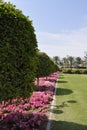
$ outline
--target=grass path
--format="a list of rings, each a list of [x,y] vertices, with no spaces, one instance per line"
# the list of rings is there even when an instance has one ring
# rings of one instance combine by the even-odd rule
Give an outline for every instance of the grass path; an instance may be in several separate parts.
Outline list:
[[[51,129],[49,130],[87,130],[87,75],[74,75],[64,74],[66,75],[61,75],[59,78],[57,86],[56,98],[54,106],[53,114],[52,119]]]

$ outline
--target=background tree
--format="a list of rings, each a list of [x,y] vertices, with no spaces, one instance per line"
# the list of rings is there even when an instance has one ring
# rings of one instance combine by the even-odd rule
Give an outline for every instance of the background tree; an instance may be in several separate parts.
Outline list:
[[[53,58],[54,62],[58,65],[60,62],[60,58],[58,56],[54,56]]]
[[[67,58],[69,62],[70,67],[72,70],[73,65],[74,57],[70,56],[67,57],[69,58]]]
[[[84,55],[85,61],[85,65],[87,71],[87,52],[85,52],[85,57]]]
[[[69,67],[69,63],[68,58],[64,57],[63,59],[62,57],[63,66],[64,68],[68,68]]]
[[[77,67],[81,67],[82,61],[83,60],[79,57],[76,57],[75,59]]]

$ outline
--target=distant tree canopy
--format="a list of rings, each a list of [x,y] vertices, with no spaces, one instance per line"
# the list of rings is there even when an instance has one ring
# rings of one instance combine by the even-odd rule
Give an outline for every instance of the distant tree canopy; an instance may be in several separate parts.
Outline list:
[[[73,64],[74,58],[75,57],[70,56],[68,56],[68,59],[70,66],[71,69]]]
[[[0,4],[0,97],[3,97],[3,99],[6,99],[18,96],[25,96],[23,97],[29,96],[33,89],[33,80],[34,82],[36,68],[37,62],[36,54],[37,50],[37,42],[36,37],[34,32],[34,28],[32,25],[32,21],[30,20],[25,15],[24,16],[20,10],[15,8],[15,6],[9,3],[5,3],[5,2],[2,4]]]
[[[58,56],[54,56],[53,59],[57,65],[60,61],[60,58]]]
[[[76,62],[78,65],[81,64],[82,61],[80,57],[76,57]]]
[[[87,65],[86,60],[86,58],[84,57],[82,58],[78,56],[79,57],[75,57],[67,55],[67,56],[60,59],[59,57],[59,62],[57,62],[57,63],[59,67],[68,68],[72,69],[73,68],[86,68],[86,63]],[[56,64],[56,60],[57,61],[59,56],[54,56],[53,59]],[[60,65],[60,63],[61,63],[61,64]]]

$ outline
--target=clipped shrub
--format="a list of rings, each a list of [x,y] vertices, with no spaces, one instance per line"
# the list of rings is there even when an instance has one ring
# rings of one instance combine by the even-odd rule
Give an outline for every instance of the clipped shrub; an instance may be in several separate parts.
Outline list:
[[[87,69],[83,69],[82,72],[82,74],[87,74]]]
[[[6,99],[7,99],[19,96],[25,96],[23,97],[29,96],[29,95],[33,90],[33,86],[32,82],[34,81],[36,68],[37,61],[36,56],[37,48],[37,44],[36,37],[34,32],[34,28],[32,25],[32,21],[27,17],[18,9],[13,5],[9,3],[3,3],[1,4],[0,5],[0,96],[1,100]]]
[[[81,70],[79,69],[74,69],[73,68],[72,73],[77,74],[81,74]]]
[[[37,77],[41,77],[50,75],[51,73],[51,68],[50,70],[51,64],[51,62],[49,57],[46,53],[42,52],[37,52],[38,61],[37,72]]]
[[[72,68],[72,70],[68,68],[62,68],[62,72],[64,73],[73,74],[87,74],[87,69],[86,69],[82,68],[84,69],[78,68]]]
[[[72,74],[72,70],[70,69],[65,69],[67,68],[63,69],[63,73]]]
[[[60,71],[58,65],[55,63],[54,62],[51,58],[50,60],[50,69],[51,73],[53,73],[57,71]]]
[[[47,80],[47,76],[48,76],[52,73],[59,70],[58,69],[58,68],[56,64],[54,64],[54,63],[51,59],[46,53],[38,51],[37,53],[38,61],[37,70],[36,74],[37,80],[37,86],[39,86],[39,77],[46,77],[46,81]]]

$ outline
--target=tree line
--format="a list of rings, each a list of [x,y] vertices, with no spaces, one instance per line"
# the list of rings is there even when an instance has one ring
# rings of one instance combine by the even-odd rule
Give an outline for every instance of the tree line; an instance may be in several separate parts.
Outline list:
[[[86,57],[83,58],[79,57],[68,56],[64,57],[63,57],[61,60],[59,56],[54,56],[53,59],[56,64],[58,64],[59,67],[66,68],[86,68],[87,62],[86,61]]]

